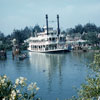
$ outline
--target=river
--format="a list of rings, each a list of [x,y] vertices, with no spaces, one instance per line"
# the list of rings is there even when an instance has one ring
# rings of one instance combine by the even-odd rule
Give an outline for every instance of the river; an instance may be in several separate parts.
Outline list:
[[[41,99],[42,100],[56,100],[56,98],[59,98],[59,100],[63,100],[66,98],[71,98],[71,96],[76,95],[76,90],[73,88],[74,86],[78,88],[80,87],[81,83],[85,82],[85,79],[88,74],[89,70],[87,66],[92,60],[93,58],[93,53],[89,52],[85,53],[76,53],[72,52],[56,54],[49,54],[41,53],[27,52],[29,57],[29,58],[22,60],[24,61],[19,61],[18,59],[14,60],[12,60],[12,57],[11,52],[7,52],[7,60],[3,61],[0,61],[0,75],[6,74],[14,83],[14,80],[17,78],[21,76],[25,77],[28,79],[28,83],[35,82],[37,82],[37,84],[40,88],[40,90],[38,92],[37,97],[40,97]]]

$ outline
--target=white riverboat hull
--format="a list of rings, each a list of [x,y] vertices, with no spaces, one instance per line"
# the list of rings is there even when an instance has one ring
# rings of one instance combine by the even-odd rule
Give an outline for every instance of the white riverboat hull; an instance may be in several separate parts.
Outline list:
[[[45,51],[41,50],[31,50],[29,47],[28,49],[29,51],[33,52],[46,53],[51,53],[56,52],[54,53],[59,52],[69,52],[71,50],[65,49],[60,49],[48,50],[43,50]]]

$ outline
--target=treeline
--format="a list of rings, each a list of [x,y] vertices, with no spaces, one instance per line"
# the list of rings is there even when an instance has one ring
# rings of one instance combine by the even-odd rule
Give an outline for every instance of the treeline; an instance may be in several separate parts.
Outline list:
[[[77,36],[75,35],[80,35],[83,40],[88,40],[89,43],[94,45],[95,43],[96,45],[100,43],[100,39],[99,35],[100,31],[100,27],[98,27],[94,24],[90,23],[87,23],[87,24],[83,26],[80,24],[75,26],[75,28],[73,28],[67,29],[67,34],[69,34],[73,37]]]
[[[34,28],[30,27],[25,27],[25,28],[20,30],[16,29],[14,29],[12,33],[11,34],[11,35],[4,36],[4,33],[0,32],[0,41],[4,42],[1,44],[4,44],[0,46],[1,50],[2,48],[11,49],[12,45],[12,40],[15,39],[16,39],[17,43],[20,45],[21,45],[25,42],[23,41],[27,39],[31,36],[35,36],[36,31],[37,32],[41,32],[42,30],[40,26],[39,25],[35,25],[37,26],[34,26]]]
[[[42,30],[40,26],[38,25],[37,25],[33,28],[29,27],[31,28],[27,27],[23,28],[25,29],[19,30],[14,30],[12,34],[11,35],[12,39],[15,38],[17,40],[18,44],[25,42],[23,41],[25,40],[31,36],[35,36],[36,32],[41,32]]]
[[[98,38],[98,34],[100,33],[100,27],[98,27],[94,24],[90,23],[87,23],[87,24],[83,26],[83,25],[80,24],[75,26],[75,28],[71,28],[66,30],[68,31],[64,30],[60,33],[68,35],[66,34],[68,34],[73,37],[74,37],[79,34],[80,36],[81,34],[81,38],[85,40],[87,40],[92,44],[98,44],[100,40],[100,38]],[[40,32],[44,30],[38,25],[36,25],[32,28],[33,27],[26,27],[23,29],[18,30],[20,29],[14,29],[13,32],[9,35],[5,36],[4,33],[0,32],[0,41],[4,42],[3,43],[2,47],[3,46],[7,48],[7,49],[11,49],[12,45],[12,41],[14,38],[18,41],[16,42],[21,45],[21,44],[25,42],[23,41],[27,39],[31,36],[35,36],[36,32]]]
[[[98,27],[94,24],[90,23],[88,23],[85,25],[84,26],[80,24],[75,26],[75,28],[73,28],[67,29],[68,34],[73,34],[78,33],[82,34],[90,32],[93,32],[100,33],[100,27]]]

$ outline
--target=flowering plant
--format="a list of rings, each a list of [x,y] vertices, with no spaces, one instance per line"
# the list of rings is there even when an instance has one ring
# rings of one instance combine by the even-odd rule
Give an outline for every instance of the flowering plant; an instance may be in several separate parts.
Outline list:
[[[34,83],[32,83],[28,85],[27,86],[26,81],[27,79],[23,77],[20,77],[15,80],[15,83],[12,83],[12,80],[11,82],[5,74],[4,76],[0,76],[0,100],[32,100],[36,94],[39,89],[39,86],[38,88],[36,82]]]

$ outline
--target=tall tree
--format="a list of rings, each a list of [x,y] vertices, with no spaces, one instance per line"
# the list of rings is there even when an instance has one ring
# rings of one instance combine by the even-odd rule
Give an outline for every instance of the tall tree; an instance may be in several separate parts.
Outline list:
[[[0,30],[0,40],[3,40],[4,38],[4,32],[3,34]]]
[[[76,25],[75,28],[75,33],[79,33],[82,34],[83,32],[83,27],[80,23],[79,25]]]
[[[95,24],[87,23],[84,27],[84,32],[87,32],[85,33],[90,32],[97,32],[97,26]]]

